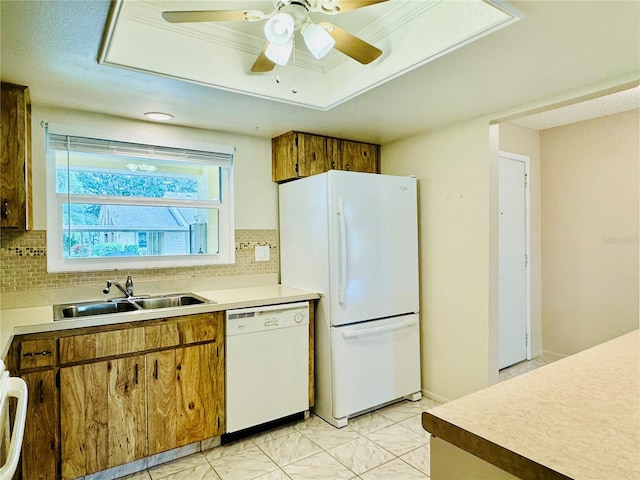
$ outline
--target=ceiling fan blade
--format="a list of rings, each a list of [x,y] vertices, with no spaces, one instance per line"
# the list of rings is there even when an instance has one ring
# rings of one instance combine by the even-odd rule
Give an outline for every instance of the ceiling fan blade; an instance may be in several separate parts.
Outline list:
[[[256,11],[239,11],[207,10],[201,11],[168,11],[162,12],[162,16],[167,22],[174,23],[206,22],[221,21],[256,21],[264,18],[264,13]],[[258,13],[260,18],[255,18]]]
[[[321,22],[318,25],[325,29],[332,36],[335,41],[334,48],[346,55],[363,64],[368,64],[375,60],[382,54],[381,50],[338,27],[328,22]]]
[[[387,0],[325,0],[320,2],[317,10],[330,15],[341,13],[352,10],[369,6],[375,4],[386,2]]]
[[[269,43],[267,42],[264,47],[262,51],[257,58],[251,68],[251,72],[256,73],[262,73],[271,71],[275,67],[275,63],[268,58],[267,58],[265,53]]]

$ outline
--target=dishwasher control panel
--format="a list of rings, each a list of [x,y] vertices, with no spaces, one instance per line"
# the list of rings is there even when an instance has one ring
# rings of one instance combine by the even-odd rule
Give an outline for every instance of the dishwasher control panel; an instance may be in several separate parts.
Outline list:
[[[295,303],[274,305],[234,310],[230,310],[226,312],[226,335],[228,336],[268,330],[308,325],[309,323],[309,306],[308,302],[299,302]]]

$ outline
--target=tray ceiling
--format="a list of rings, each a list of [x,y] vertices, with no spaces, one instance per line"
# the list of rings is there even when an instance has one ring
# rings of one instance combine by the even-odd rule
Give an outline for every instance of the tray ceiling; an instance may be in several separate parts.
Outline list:
[[[335,50],[319,61],[309,54],[299,37],[294,55],[287,66],[277,66],[272,72],[256,74],[249,70],[265,44],[263,29],[264,22],[220,22],[169,24],[160,15],[165,10],[235,10],[239,8],[260,10],[267,13],[275,9],[272,1],[120,1],[113,3],[112,14],[107,24],[99,61],[103,64],[179,79],[221,89],[321,110],[327,110],[437,58],[521,19],[523,15],[503,1],[393,0],[336,15],[310,14],[312,22],[329,21],[383,50],[382,56],[369,65],[363,65]]]

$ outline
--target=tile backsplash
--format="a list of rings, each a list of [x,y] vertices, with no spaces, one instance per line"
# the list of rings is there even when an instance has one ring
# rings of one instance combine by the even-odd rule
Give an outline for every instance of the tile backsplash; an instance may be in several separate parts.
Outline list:
[[[47,273],[46,230],[22,231],[3,229],[0,235],[0,293],[68,288],[80,285],[100,285],[114,277],[114,271],[81,272],[73,273]],[[132,270],[136,282],[176,280],[217,277],[245,276],[268,274],[277,274],[279,266],[276,230],[236,230],[235,235],[236,263],[231,265],[221,265],[194,267],[164,268],[152,268]],[[268,246],[270,251],[270,259],[266,261],[256,262],[254,252],[256,246]],[[116,274],[120,276],[129,272],[123,271]]]

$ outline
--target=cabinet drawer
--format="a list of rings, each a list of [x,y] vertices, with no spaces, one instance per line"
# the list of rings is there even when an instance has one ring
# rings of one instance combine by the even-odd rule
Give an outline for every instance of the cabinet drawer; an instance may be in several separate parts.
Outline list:
[[[49,339],[28,340],[20,342],[20,346],[19,369],[22,370],[33,368],[54,366],[57,362],[56,340],[53,338]]]
[[[60,363],[64,364],[124,354],[137,352],[145,349],[145,327],[139,327],[91,334],[85,334],[67,337],[63,337],[59,339],[60,356]]]
[[[157,325],[147,326],[145,328],[145,348],[149,350],[177,346],[180,342],[180,337],[178,329],[178,325],[175,321],[168,323],[162,323]]]
[[[198,314],[189,316],[189,320],[178,323],[178,327],[180,339],[180,343],[184,345],[192,343],[208,341],[215,341],[219,339],[222,334],[222,312],[214,312],[216,313]]]

